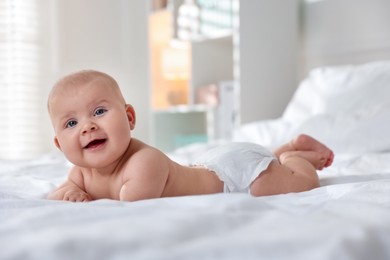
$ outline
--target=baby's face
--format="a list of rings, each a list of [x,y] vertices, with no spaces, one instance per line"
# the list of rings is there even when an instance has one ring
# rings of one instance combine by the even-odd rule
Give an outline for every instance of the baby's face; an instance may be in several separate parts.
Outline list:
[[[121,158],[122,154],[126,151],[131,139],[131,131],[134,127],[135,119],[134,109],[129,105],[126,105],[123,100],[117,92],[103,80],[96,80],[80,86],[72,86],[60,87],[53,96],[50,101],[50,114],[55,133],[55,143],[57,146],[73,164],[83,167],[94,168],[98,168],[105,167]]]

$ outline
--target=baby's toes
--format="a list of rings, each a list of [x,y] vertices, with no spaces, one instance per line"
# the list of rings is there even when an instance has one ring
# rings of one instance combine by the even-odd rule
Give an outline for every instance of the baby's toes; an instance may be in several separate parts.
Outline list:
[[[329,156],[324,165],[325,167],[329,167],[333,162],[334,158],[334,153],[331,151]]]

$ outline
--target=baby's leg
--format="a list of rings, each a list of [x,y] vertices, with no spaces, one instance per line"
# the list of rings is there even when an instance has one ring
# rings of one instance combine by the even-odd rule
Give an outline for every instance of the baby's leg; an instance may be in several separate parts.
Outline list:
[[[260,174],[258,178],[251,184],[250,191],[253,196],[261,196],[283,194],[293,192],[300,192],[310,190],[319,187],[319,180],[314,165],[306,159],[298,155],[290,154],[291,155],[282,156],[282,159],[280,163],[276,160],[272,162],[266,170]],[[312,155],[305,155],[311,157]]]
[[[322,167],[327,167],[331,165],[333,161],[334,157],[333,151],[315,139],[305,134],[301,134],[292,140],[288,143],[278,148],[274,151],[275,156],[280,159],[280,157],[283,153],[291,151],[312,151],[316,152],[320,154],[324,162]]]

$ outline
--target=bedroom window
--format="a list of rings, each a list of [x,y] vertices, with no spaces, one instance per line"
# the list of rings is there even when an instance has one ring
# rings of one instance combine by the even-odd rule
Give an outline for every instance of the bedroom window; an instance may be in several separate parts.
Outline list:
[[[41,137],[40,136],[40,109],[42,96],[39,91],[40,72],[40,52],[41,52],[39,39],[40,25],[37,0],[0,0],[0,102],[2,106],[2,110],[0,114],[0,159],[24,159],[31,158],[39,153]]]

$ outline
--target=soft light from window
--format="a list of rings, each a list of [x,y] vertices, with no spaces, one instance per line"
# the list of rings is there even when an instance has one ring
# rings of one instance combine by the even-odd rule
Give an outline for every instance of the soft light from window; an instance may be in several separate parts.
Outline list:
[[[41,140],[39,106],[42,101],[42,97],[39,92],[39,68],[41,51],[39,38],[40,26],[37,4],[37,0],[0,0],[0,101],[2,105],[2,111],[0,114],[0,159],[26,159],[34,157],[39,152]]]

